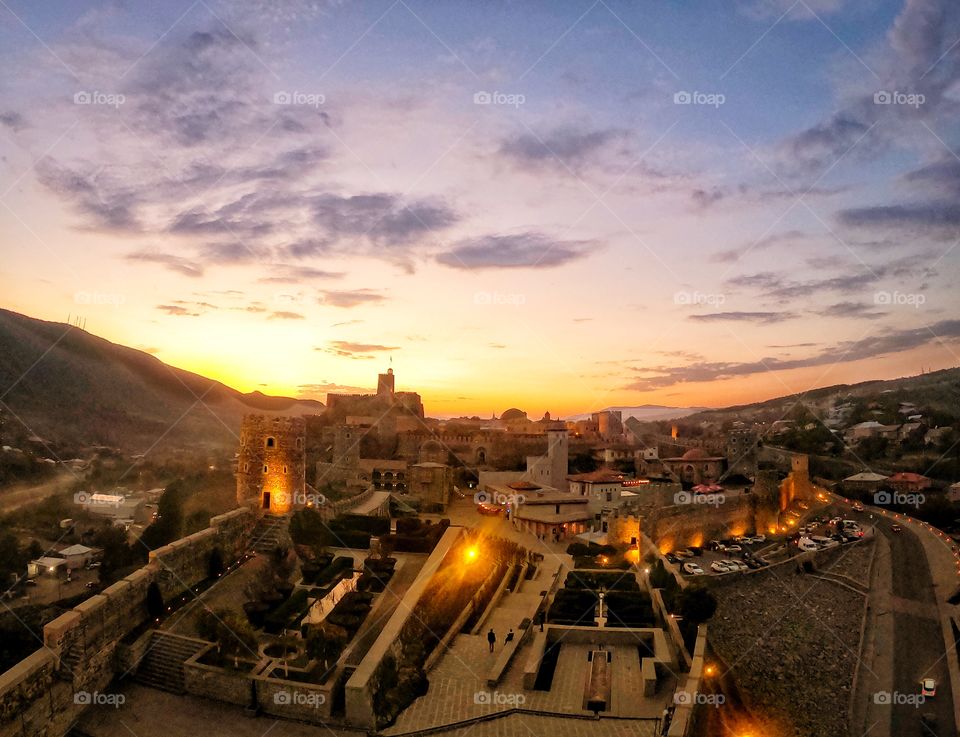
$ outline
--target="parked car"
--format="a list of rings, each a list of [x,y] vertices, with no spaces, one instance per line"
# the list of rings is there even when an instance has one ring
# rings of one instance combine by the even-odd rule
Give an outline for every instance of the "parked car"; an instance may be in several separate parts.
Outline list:
[[[668,562],[675,564],[679,562],[680,562],[680,560],[677,556],[672,553],[667,553],[665,556]]]
[[[693,553],[693,555],[698,557],[702,555],[704,551],[703,547],[697,546],[689,546],[687,549]]]
[[[743,549],[740,545],[734,544],[731,545],[727,545],[724,549],[723,547],[723,552],[732,553],[741,553]]]
[[[736,569],[732,569],[722,561],[713,561],[710,566],[711,570],[717,573],[726,573]]]
[[[686,559],[694,556],[692,551],[685,549],[674,551],[674,555],[680,558]]]
[[[692,575],[703,575],[704,573],[703,569],[697,564],[692,562],[687,562],[683,564],[683,572]]]
[[[862,503],[858,502],[857,502],[853,505],[853,509],[858,512],[862,512],[864,511],[864,507]]]
[[[925,698],[934,698],[936,694],[936,681],[931,678],[924,678],[920,685],[921,689],[920,693]]]
[[[757,534],[752,537],[752,543],[766,543],[766,536],[762,534]]]
[[[899,533],[902,531],[902,527],[898,524],[895,524],[891,525],[891,531],[895,533]]]
[[[754,570],[764,567],[756,560],[751,558],[745,561],[748,568]]]
[[[820,549],[818,544],[814,541],[809,538],[803,537],[798,541],[798,546],[800,550],[806,552],[815,551]]]

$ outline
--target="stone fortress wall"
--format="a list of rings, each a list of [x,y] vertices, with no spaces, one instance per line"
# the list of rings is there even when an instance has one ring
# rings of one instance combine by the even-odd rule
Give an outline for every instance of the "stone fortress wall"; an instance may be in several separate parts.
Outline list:
[[[147,564],[44,626],[41,648],[0,676],[0,737],[58,737],[67,733],[87,705],[77,702],[77,694],[107,691],[114,678],[123,674],[121,639],[147,622],[146,596],[151,583],[157,583],[166,601],[208,578],[212,551],[219,548],[225,565],[229,565],[240,557],[250,544],[255,520],[250,510],[242,508],[212,518],[208,528],[151,552]]]

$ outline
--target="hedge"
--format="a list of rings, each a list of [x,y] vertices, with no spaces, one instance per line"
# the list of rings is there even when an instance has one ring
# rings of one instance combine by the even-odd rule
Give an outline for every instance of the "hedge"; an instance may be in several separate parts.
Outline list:
[[[284,603],[265,617],[264,627],[268,633],[275,634],[288,627],[294,619],[299,620],[305,615],[309,607],[308,592],[304,590],[298,590]]]

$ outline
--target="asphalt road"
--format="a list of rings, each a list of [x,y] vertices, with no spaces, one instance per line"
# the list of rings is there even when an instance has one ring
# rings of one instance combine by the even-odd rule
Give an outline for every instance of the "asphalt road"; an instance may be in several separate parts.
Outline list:
[[[918,707],[912,704],[892,704],[893,709],[890,734],[895,736],[922,735],[926,737],[945,737],[957,734],[953,720],[953,706],[949,675],[944,650],[944,642],[930,570],[922,544],[907,526],[899,533],[891,532],[892,521],[877,515],[870,521],[869,511],[862,513],[850,512],[850,518],[876,525],[877,530],[889,540],[891,550],[894,636],[894,691],[900,694],[919,694],[919,681],[929,676],[937,681],[937,696]],[[923,713],[936,713],[938,725],[935,732],[921,731],[920,718]]]

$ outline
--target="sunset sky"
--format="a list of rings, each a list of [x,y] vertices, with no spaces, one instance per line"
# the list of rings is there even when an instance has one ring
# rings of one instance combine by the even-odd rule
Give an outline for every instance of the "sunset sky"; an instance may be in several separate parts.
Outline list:
[[[802,0],[513,2],[164,0],[155,3],[5,0],[0,6],[0,306],[52,321],[80,315],[91,332],[242,389],[319,398],[338,387],[371,388],[392,357],[398,389],[420,391],[432,416],[500,412],[511,406],[560,416],[614,405],[657,404],[725,406],[843,382],[892,377],[960,365],[960,300],[955,283],[960,256],[960,4],[955,0]]]

